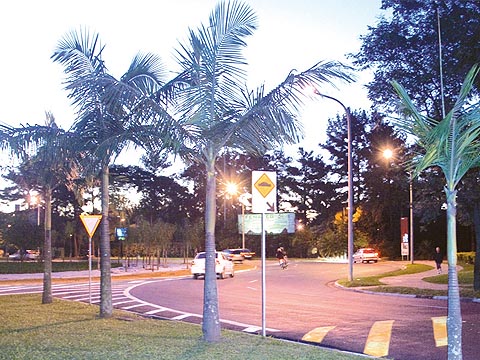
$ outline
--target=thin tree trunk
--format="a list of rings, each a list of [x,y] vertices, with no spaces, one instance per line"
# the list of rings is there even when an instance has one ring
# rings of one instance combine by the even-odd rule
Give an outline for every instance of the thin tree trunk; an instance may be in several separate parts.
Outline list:
[[[44,264],[43,288],[42,299],[42,304],[49,304],[53,302],[52,291],[52,257],[51,234],[51,206],[52,192],[48,185],[45,189],[45,214],[44,225],[45,229],[44,246],[43,252]]]
[[[218,342],[220,339],[220,327],[217,288],[215,266],[215,253],[216,249],[215,244],[216,196],[216,192],[215,161],[213,156],[206,164],[206,171],[207,175],[206,190],[205,225],[205,232],[206,236],[205,243],[206,258],[205,263],[204,297],[203,312],[203,321],[202,325],[203,339],[208,342]]]
[[[476,201],[474,205],[473,218],[475,233],[475,240],[476,244],[475,251],[474,276],[474,280],[473,284],[474,286],[474,290],[479,291],[480,289],[480,202]]]
[[[461,313],[457,266],[456,223],[456,190],[445,189],[447,201],[447,248],[448,270],[448,311],[447,322],[448,344],[448,360],[462,360],[462,317]]]
[[[111,317],[113,312],[111,284],[111,255],[110,242],[109,219],[109,170],[108,165],[105,165],[102,171],[102,180],[101,184],[102,190],[102,215],[101,228],[100,251],[100,274],[101,278],[100,289],[100,317],[105,318]]]

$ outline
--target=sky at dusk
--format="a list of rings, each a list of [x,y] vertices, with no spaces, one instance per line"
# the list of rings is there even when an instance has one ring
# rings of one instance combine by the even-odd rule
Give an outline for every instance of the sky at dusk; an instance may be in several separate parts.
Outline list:
[[[217,0],[149,0],[125,1],[85,0],[78,2],[59,0],[19,0],[5,2],[0,5],[0,43],[2,50],[0,65],[3,71],[0,89],[0,122],[17,126],[21,124],[44,124],[46,111],[52,112],[60,126],[67,130],[73,122],[75,115],[62,84],[64,76],[60,65],[52,62],[50,58],[59,40],[69,31],[83,27],[99,33],[102,42],[105,46],[104,59],[112,75],[119,78],[126,70],[137,51],[157,53],[170,71],[178,70],[173,59],[174,49],[187,40],[189,27],[195,29],[201,24],[207,24],[209,15]],[[320,61],[335,60],[350,64],[345,54],[358,52],[360,45],[359,36],[366,33],[369,26],[374,26],[381,12],[379,0],[246,0],[257,14],[259,27],[247,40],[248,84],[251,90],[264,83],[267,91],[283,81],[291,70],[303,71]],[[324,135],[327,119],[344,112],[334,101],[320,100],[306,106],[300,115],[307,135],[300,145],[312,151],[319,142],[325,139]],[[370,105],[363,86],[369,79],[369,74],[360,74],[357,83],[348,85],[339,84],[339,89],[327,87],[321,89],[324,93],[337,98],[353,109],[368,109]]]

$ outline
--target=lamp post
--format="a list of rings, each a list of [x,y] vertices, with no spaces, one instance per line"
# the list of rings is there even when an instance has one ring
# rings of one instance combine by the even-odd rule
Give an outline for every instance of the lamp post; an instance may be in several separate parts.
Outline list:
[[[347,153],[348,161],[347,159],[348,187],[348,204],[347,215],[348,223],[347,230],[348,246],[347,250],[348,264],[348,281],[353,281],[353,246],[354,242],[353,221],[353,183],[352,160],[352,141],[351,120],[351,116],[349,111],[347,107],[339,100],[331,96],[321,93],[316,89],[314,89],[314,93],[328,99],[332,100],[336,102],[342,107],[345,112],[347,121],[347,136],[348,148]]]
[[[239,196],[239,202],[241,203],[242,209],[242,249],[245,249],[245,207],[247,206],[251,206],[249,200],[253,196],[249,193],[244,193]]]
[[[409,239],[410,247],[409,251],[411,264],[414,264],[414,231],[413,208],[413,183],[412,174],[410,170],[409,175]],[[383,156],[387,159],[393,158],[393,151],[390,149],[385,149],[383,152]]]
[[[30,202],[31,206],[35,206],[36,204],[37,210],[37,226],[40,226],[40,199],[39,195],[31,194],[30,197]]]
[[[409,172],[409,203],[410,231],[410,260],[411,264],[414,264],[414,238],[413,217],[413,183],[412,174],[413,173]]]

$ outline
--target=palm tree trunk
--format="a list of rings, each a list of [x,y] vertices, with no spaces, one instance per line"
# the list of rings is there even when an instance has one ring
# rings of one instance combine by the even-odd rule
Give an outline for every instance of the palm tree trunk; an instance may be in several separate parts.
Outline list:
[[[101,184],[102,190],[101,194],[102,198],[102,218],[101,227],[100,250],[100,274],[101,278],[100,289],[100,317],[105,318],[111,317],[113,312],[111,285],[111,264],[110,262],[111,258],[110,241],[109,218],[109,170],[108,165],[104,165],[102,172],[102,180]]]
[[[202,325],[203,337],[206,342],[218,342],[220,339],[220,327],[217,288],[215,266],[215,231],[216,209],[216,188],[215,163],[214,156],[206,162],[206,168],[207,177],[206,188],[205,228],[206,237],[205,242],[206,259],[205,266],[203,321]]]
[[[448,270],[448,313],[447,322],[448,344],[448,360],[462,360],[462,317],[461,313],[457,266],[456,211],[456,191],[446,187],[445,190],[447,201],[447,248]]]
[[[42,304],[49,304],[53,302],[52,293],[52,257],[51,234],[51,207],[52,191],[50,187],[45,187],[45,216],[44,225],[45,229],[44,246],[43,252],[44,266],[43,287],[42,300]]]

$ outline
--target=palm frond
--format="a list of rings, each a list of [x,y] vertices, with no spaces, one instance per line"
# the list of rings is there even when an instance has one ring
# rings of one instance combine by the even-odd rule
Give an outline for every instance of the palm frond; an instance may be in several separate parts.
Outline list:
[[[431,166],[437,166],[441,168],[446,178],[446,182],[450,189],[454,188],[470,168],[480,165],[480,104],[469,106],[469,100],[475,79],[479,72],[479,68],[476,64],[468,73],[453,107],[440,122],[425,116],[418,111],[402,86],[394,81],[392,84],[401,101],[400,110],[404,116],[394,120],[395,124],[406,132],[415,136],[419,145],[425,149],[425,154],[416,162],[415,175]]]

